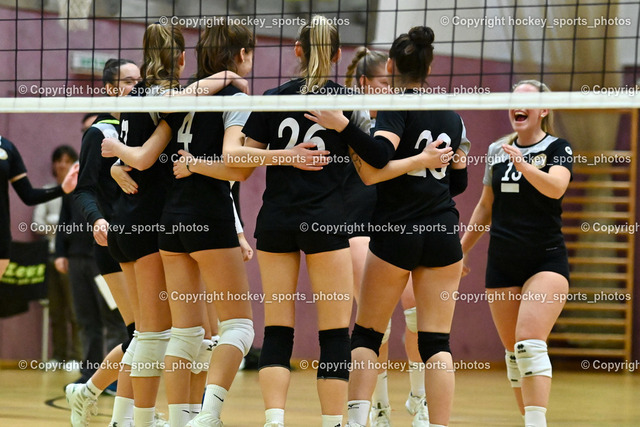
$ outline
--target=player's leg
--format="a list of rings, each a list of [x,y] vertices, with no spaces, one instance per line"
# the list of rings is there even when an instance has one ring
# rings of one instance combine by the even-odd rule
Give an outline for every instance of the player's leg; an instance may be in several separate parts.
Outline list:
[[[165,274],[168,298],[172,320],[171,337],[164,358],[164,377],[167,399],[169,406],[169,421],[171,425],[184,426],[191,420],[190,404],[189,400],[191,388],[190,389],[191,370],[201,346],[204,336],[204,319],[203,315],[205,300],[194,297],[199,290],[200,275],[197,263],[186,253],[171,252],[160,250]]]
[[[353,303],[353,274],[349,248],[333,250],[310,254],[306,256],[308,270],[318,315],[318,322],[320,345],[320,363],[317,374],[317,387],[321,405],[321,412],[323,416],[323,426],[334,426],[342,421],[342,414],[347,397],[350,359],[350,352],[349,325]]]
[[[410,392],[404,406],[413,417],[413,423],[414,427],[428,426],[428,409],[426,399],[423,365],[421,359],[418,346],[418,342],[417,311],[412,279],[410,278],[401,297],[401,303],[405,318],[405,331],[404,344],[409,366]]]
[[[391,316],[409,277],[409,271],[395,266],[381,259],[369,251],[367,258],[363,280],[358,299],[359,301],[356,320],[351,340],[353,369],[350,375],[348,391],[348,407],[349,421],[358,425],[366,425],[369,414],[371,397],[376,384],[377,374],[375,367],[381,342]]]
[[[426,399],[429,403],[429,418],[432,426],[437,425],[444,426],[448,425],[452,407],[455,382],[453,362],[449,346],[449,335],[455,306],[455,302],[452,298],[446,299],[441,298],[443,291],[451,294],[458,289],[462,268],[462,260],[443,267],[430,268],[424,267],[417,267],[412,273],[415,297],[417,307],[418,342],[421,359],[425,364]]]
[[[207,377],[211,358],[213,351],[217,345],[219,339],[218,332],[218,319],[214,303],[206,303],[203,308],[203,313],[205,334],[191,372],[189,401],[190,405],[190,415],[191,420],[201,412],[202,402],[207,381]],[[204,283],[200,279],[200,290],[206,293]]]
[[[136,278],[138,298],[140,302],[140,317],[136,321],[138,336],[131,373],[135,404],[134,413],[135,424],[143,426],[150,425],[155,416],[154,408],[162,372],[165,352],[170,338],[171,315],[167,298],[161,298],[161,292],[166,292],[165,278],[160,253],[154,252],[135,261],[134,266]]]
[[[264,338],[259,363],[259,380],[265,407],[266,426],[284,426],[284,412],[290,379],[290,360],[293,347],[295,318],[295,294],[297,286],[300,264],[300,251],[280,253],[257,250],[263,292],[264,296],[265,325]]]
[[[505,348],[505,359],[507,370],[507,376],[512,387],[521,414],[524,415],[524,406],[522,401],[521,382],[521,377],[516,360],[514,350],[516,339],[516,325],[518,317],[518,312],[520,308],[520,287],[506,287],[502,288],[487,288],[486,292],[492,317],[502,343]]]
[[[548,271],[543,271],[536,274],[527,280],[522,290],[524,296],[519,309],[515,335],[515,351],[517,362],[522,378],[522,394],[525,412],[525,425],[535,427],[546,427],[546,410],[550,393],[552,369],[547,350],[546,341],[551,330],[562,310],[568,290],[568,280],[560,274]]]
[[[248,353],[254,338],[251,304],[247,297],[249,293],[249,286],[240,246],[230,248],[205,250],[191,253],[192,258],[196,260],[203,280],[209,293],[222,296],[223,300],[216,300],[215,304],[220,322],[220,339],[211,359],[202,411],[189,425],[200,426],[206,422],[219,423],[220,414],[225,397],[233,381],[243,357]]]

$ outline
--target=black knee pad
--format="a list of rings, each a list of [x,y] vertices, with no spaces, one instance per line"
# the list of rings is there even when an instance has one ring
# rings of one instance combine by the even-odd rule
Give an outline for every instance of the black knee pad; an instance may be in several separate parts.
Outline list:
[[[450,333],[439,333],[418,331],[418,342],[419,352],[423,362],[424,363],[434,355],[440,352],[446,352],[451,353],[449,342]]]
[[[291,370],[290,361],[294,340],[294,329],[290,327],[280,326],[266,326],[264,332],[263,346],[261,350],[258,369],[274,366],[284,367]]]
[[[323,330],[319,331],[320,355],[320,363],[318,367],[317,376],[318,379],[339,379],[348,381],[349,377],[349,369],[351,360],[350,347],[350,341],[348,328],[336,328],[338,329]]]
[[[135,323],[130,323],[132,324],[127,325],[127,329],[128,337],[126,341],[121,344],[122,349],[123,353],[125,353],[130,344],[133,339],[135,328]]]
[[[372,329],[368,329],[361,326],[356,323],[353,330],[351,340],[351,350],[361,347],[367,348],[373,350],[378,357],[384,333],[376,331]]]

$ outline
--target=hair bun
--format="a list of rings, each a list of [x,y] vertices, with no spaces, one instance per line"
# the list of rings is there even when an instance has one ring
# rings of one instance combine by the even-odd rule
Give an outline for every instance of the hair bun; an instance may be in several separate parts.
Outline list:
[[[412,27],[409,33],[409,37],[413,44],[418,46],[427,47],[431,45],[434,41],[434,34],[433,30],[429,27],[423,26]]]

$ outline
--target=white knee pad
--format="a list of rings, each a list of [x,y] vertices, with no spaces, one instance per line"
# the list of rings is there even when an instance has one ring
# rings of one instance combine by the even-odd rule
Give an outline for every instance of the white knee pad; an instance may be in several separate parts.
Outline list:
[[[164,357],[171,334],[171,329],[159,332],[139,332],[137,346],[134,354],[131,372],[131,377],[156,377],[160,376],[164,368]]]
[[[220,322],[219,327],[220,339],[217,345],[231,345],[237,348],[246,356],[250,349],[255,335],[252,320],[244,318],[237,318],[235,319],[231,319]]]
[[[520,372],[516,358],[515,353],[505,350],[505,360],[507,371],[507,376],[509,380],[512,388],[521,387],[521,376]]]
[[[414,333],[418,333],[417,318],[417,314],[416,307],[414,307],[404,310],[404,312],[406,325],[408,330]]]
[[[543,340],[530,339],[517,342],[515,346],[515,351],[518,368],[522,377],[539,376],[543,376],[552,377],[552,369],[547,350],[547,345]]]
[[[137,329],[134,333],[133,338],[126,351],[121,361],[122,364],[131,366],[133,362],[133,358],[135,353],[135,349],[137,345],[138,339],[138,333]]]
[[[196,375],[204,371],[208,371],[209,367],[210,360],[214,349],[217,344],[218,340],[217,336],[210,339],[203,339],[200,345],[200,347],[195,359],[191,372]]]
[[[391,330],[391,325],[392,323],[391,318],[389,321],[386,329],[383,336],[382,341],[381,343],[383,344],[387,342],[388,342],[390,336]]]
[[[165,356],[171,356],[184,359],[190,362],[194,361],[200,349],[201,344],[204,337],[204,328],[200,326],[185,328],[171,328],[171,336],[166,351]]]

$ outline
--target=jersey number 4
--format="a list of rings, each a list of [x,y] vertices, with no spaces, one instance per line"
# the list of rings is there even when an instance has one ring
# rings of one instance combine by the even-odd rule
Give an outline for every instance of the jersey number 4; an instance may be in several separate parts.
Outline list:
[[[300,125],[294,118],[288,117],[281,122],[278,131],[278,137],[282,138],[284,134],[284,130],[288,127],[291,131],[291,135],[288,143],[284,149],[291,149],[298,143],[298,139],[300,132]],[[301,142],[314,142],[318,150],[325,150],[326,145],[323,139],[318,136],[314,136],[314,134],[322,130],[326,130],[327,129],[316,123],[308,129]]]
[[[419,136],[416,143],[414,148],[418,150],[423,149],[434,141],[432,135],[431,131],[425,129]],[[434,178],[439,180],[445,177],[447,168],[446,166],[443,168],[430,168],[428,169],[431,174]],[[408,175],[427,178],[426,169],[421,169],[412,171],[407,173]],[[437,139],[442,140],[447,148],[451,145],[451,138],[445,133],[441,133]],[[421,146],[421,143],[426,140],[426,144]]]
[[[194,112],[191,112],[186,115],[180,128],[177,134],[177,143],[183,144],[183,149],[187,152],[189,152],[189,145],[192,141],[193,136],[191,132],[191,128],[194,116]]]

